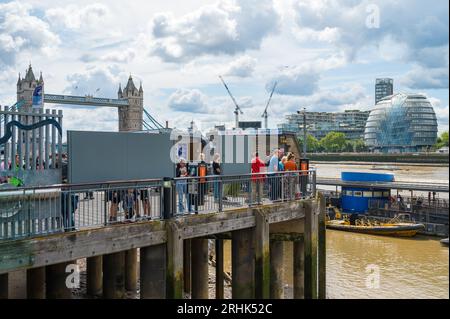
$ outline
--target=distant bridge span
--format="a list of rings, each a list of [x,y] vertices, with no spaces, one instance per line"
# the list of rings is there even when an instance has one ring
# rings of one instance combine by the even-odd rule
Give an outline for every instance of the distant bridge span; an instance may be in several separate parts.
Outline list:
[[[64,95],[48,94],[44,94],[44,103],[60,104],[79,105],[95,106],[112,107],[129,106],[128,100],[124,99],[115,99],[101,98],[89,96],[74,96]]]

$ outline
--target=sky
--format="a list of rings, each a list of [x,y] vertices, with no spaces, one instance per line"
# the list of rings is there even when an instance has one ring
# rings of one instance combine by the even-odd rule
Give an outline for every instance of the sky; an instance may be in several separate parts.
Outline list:
[[[260,120],[273,84],[278,83],[269,111],[269,128],[285,121],[285,116],[305,107],[309,111],[341,111],[347,109],[370,110],[374,105],[374,87],[376,77],[390,77],[394,79],[394,92],[423,93],[431,100],[438,118],[440,132],[448,130],[449,116],[449,21],[447,0],[370,0],[228,0],[214,1],[194,0],[72,1],[38,0],[0,1],[0,105],[10,105],[16,101],[16,84],[19,71],[23,75],[30,62],[37,77],[42,70],[46,93],[83,95],[116,98],[120,82],[124,86],[131,73],[137,87],[142,81],[145,108],[161,123],[169,122],[170,127],[187,128],[192,120],[204,131],[216,124],[226,124],[230,129],[234,124],[234,106],[218,77],[222,75],[243,111],[240,120]],[[46,105],[63,110],[65,130],[90,130],[113,131],[118,129],[117,109]]]

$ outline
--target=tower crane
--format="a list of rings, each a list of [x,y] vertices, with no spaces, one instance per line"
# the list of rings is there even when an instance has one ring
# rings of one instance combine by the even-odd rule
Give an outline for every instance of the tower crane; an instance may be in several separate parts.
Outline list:
[[[275,82],[270,95],[265,109],[262,115],[263,119],[264,117],[265,124],[265,128],[268,129],[268,113],[267,111],[271,101],[272,97],[277,85],[277,82]]]
[[[235,105],[235,112],[234,110],[235,118],[235,128],[237,129],[239,126],[239,113],[242,114],[244,113],[238,105],[235,99],[229,89],[227,85],[223,79],[222,76],[219,76],[219,77],[226,89],[233,102]]]

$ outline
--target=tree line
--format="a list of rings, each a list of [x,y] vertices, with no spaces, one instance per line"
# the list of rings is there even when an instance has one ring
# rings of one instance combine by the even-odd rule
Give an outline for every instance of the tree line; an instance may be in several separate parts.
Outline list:
[[[346,138],[345,134],[340,132],[329,132],[326,136],[319,140],[313,136],[309,134],[307,136],[307,151],[313,153],[328,152],[332,153],[343,152],[365,152],[369,151],[368,147],[365,144],[363,139],[354,140],[350,140]],[[301,147],[303,147],[303,138],[302,136],[298,138]]]
[[[368,152],[369,148],[365,144],[364,139],[351,140],[347,139],[344,133],[338,132],[329,132],[326,136],[319,140],[313,136],[309,134],[307,136],[307,149],[308,153],[314,153],[327,152],[331,153],[348,152]],[[441,134],[438,138],[436,143],[433,147],[434,150],[438,150],[442,147],[449,146],[449,132],[447,131]],[[303,136],[299,136],[298,139],[301,146],[303,149]]]

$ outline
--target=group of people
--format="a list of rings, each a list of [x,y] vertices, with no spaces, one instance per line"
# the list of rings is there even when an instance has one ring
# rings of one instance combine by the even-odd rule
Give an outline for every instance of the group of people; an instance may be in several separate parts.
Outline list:
[[[205,205],[205,196],[208,191],[209,180],[205,177],[208,175],[218,176],[222,174],[220,159],[220,154],[216,153],[213,158],[210,174],[208,174],[208,165],[205,161],[205,155],[201,152],[197,167],[190,167],[184,158],[180,158],[176,167],[176,177],[178,178],[176,182],[176,189],[178,200],[178,213],[182,215],[185,211],[185,202],[187,207],[187,211],[190,213],[198,213],[197,207]],[[214,200],[218,202],[221,195],[221,184],[218,178],[213,179],[213,188]],[[203,177],[193,181],[194,180],[183,179],[185,178],[194,176]],[[191,187],[197,188],[194,190],[189,188]]]
[[[282,178],[275,173],[293,171],[298,170],[294,154],[290,152],[285,155],[283,149],[275,149],[270,157],[269,154],[267,161],[263,162],[260,158],[258,152],[256,152],[251,162],[251,173],[255,176],[252,176],[252,203],[260,204],[262,200],[262,195],[264,186],[267,182],[270,200],[275,201],[280,199],[283,189],[289,196],[293,196],[295,184],[295,180],[293,176],[285,175],[286,178]],[[262,170],[267,166],[267,181]],[[285,186],[281,184],[285,182]]]
[[[110,202],[110,214],[109,221],[112,222],[117,221],[117,215],[121,204],[125,215],[125,220],[131,220],[134,218],[138,219],[142,217],[146,217],[150,216],[151,208],[151,201],[149,195],[150,190],[146,188],[140,189],[132,188],[134,189],[112,190],[107,192],[107,201]],[[142,204],[143,213],[141,217],[140,210]]]

